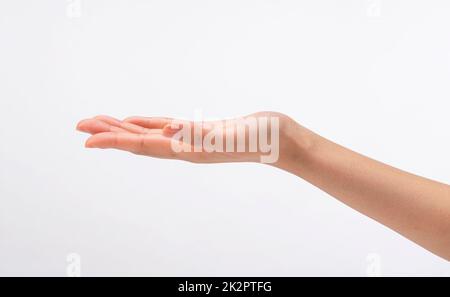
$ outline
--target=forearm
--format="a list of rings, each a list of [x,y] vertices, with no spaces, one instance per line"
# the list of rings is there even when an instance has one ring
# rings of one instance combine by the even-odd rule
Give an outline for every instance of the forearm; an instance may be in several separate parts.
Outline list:
[[[450,261],[450,186],[408,173],[371,159],[354,152],[332,142],[298,125],[290,125],[286,140],[291,148],[280,159],[276,166],[292,173],[308,181],[354,209],[376,220],[442,257]]]

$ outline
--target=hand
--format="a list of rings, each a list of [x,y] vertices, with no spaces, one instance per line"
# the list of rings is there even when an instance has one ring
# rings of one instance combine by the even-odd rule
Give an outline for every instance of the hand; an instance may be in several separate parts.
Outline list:
[[[112,148],[131,152],[136,154],[169,159],[178,159],[198,163],[235,162],[252,162],[275,163],[279,162],[280,148],[293,147],[288,142],[286,128],[298,126],[294,121],[285,115],[273,112],[260,112],[241,118],[226,120],[200,123],[160,117],[130,117],[122,121],[108,116],[97,116],[91,119],[81,120],[76,129],[93,135],[86,142],[86,148]]]

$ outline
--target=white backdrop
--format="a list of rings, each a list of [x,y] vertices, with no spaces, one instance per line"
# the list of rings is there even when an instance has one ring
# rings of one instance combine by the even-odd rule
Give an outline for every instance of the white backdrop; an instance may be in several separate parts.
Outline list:
[[[267,109],[284,112],[318,133],[352,149],[405,170],[450,183],[450,118],[450,1],[377,0],[313,1],[257,0],[222,1],[68,0],[0,0],[0,275],[65,276],[72,263],[69,254],[76,253],[83,276],[207,276],[412,275],[450,275],[450,264],[390,230],[351,209],[293,175],[259,164],[200,165],[147,158],[116,151],[87,150],[82,147],[86,136],[74,131],[77,120],[99,114],[107,114],[121,118],[132,115],[193,117],[195,109],[201,109],[206,117],[236,116]]]

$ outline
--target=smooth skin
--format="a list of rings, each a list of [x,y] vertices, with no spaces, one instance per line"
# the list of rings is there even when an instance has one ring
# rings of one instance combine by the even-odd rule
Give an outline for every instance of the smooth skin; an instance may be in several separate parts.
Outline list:
[[[354,209],[372,218],[441,257],[450,261],[450,186],[397,169],[352,151],[320,136],[300,125],[294,120],[283,114],[272,112],[260,112],[249,116],[256,117],[278,117],[280,122],[280,149],[278,161],[271,165],[296,175],[314,185]],[[175,153],[171,146],[172,137],[177,130],[171,124],[173,119],[158,117],[131,117],[124,120],[120,120],[107,116],[99,116],[79,122],[77,130],[91,134],[85,145],[88,148],[117,149],[152,157],[183,160],[196,163],[240,162],[259,162],[260,153],[204,152],[185,152]],[[218,122],[210,122],[209,128],[205,128],[201,133],[205,133]],[[232,120],[227,126],[234,125]]]

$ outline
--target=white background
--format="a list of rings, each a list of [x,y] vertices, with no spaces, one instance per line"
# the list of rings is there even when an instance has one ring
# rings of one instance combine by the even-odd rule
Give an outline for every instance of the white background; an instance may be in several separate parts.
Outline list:
[[[230,117],[267,109],[284,112],[318,133],[350,148],[408,171],[444,182],[450,182],[449,138],[450,82],[450,2],[398,0],[292,1],[276,0],[202,1],[20,0],[0,0],[0,275],[66,275],[67,255],[73,252],[80,255],[82,276],[311,276],[363,276],[371,271],[370,253],[376,253],[381,275],[450,275],[450,264],[350,208],[294,176],[268,166],[253,164],[200,165],[141,157],[117,151],[86,150],[83,146],[86,136],[75,131],[76,121],[99,114],[107,114],[121,118],[132,115],[193,117],[195,109],[201,109],[206,117]]]

